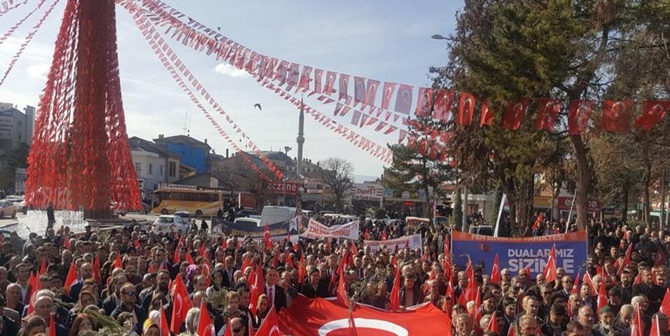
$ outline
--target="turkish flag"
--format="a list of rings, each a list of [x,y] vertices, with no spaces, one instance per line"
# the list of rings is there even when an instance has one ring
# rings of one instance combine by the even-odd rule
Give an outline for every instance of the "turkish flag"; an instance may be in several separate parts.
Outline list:
[[[365,99],[366,89],[365,81],[365,78],[357,76],[354,76],[354,105],[355,107],[358,103],[362,103]]]
[[[396,311],[400,309],[400,289],[401,285],[400,280],[400,268],[396,267],[395,267],[395,271],[393,285],[392,289],[390,293],[390,300],[389,305],[390,305],[389,309]]]
[[[607,292],[605,288],[605,281],[601,281],[597,299],[597,308],[595,314],[599,314],[600,309],[608,304],[608,301]]]
[[[272,248],[273,245],[272,244],[271,237],[269,229],[269,226],[266,222],[264,230],[263,241],[266,247],[271,248]]]
[[[302,74],[301,74],[298,86],[298,88],[305,92],[309,90],[309,86],[311,74],[313,68],[309,66],[303,66]]]
[[[346,99],[348,95],[348,91],[349,81],[350,76],[346,74],[340,74],[339,77],[339,100],[341,100]]]
[[[54,317],[54,313],[52,313],[50,314],[49,325],[48,336],[56,336],[56,329]]]
[[[326,75],[326,84],[324,88],[324,93],[327,95],[331,95],[334,91],[334,86],[337,75],[338,74],[334,72],[328,71]]]
[[[495,255],[491,273],[491,282],[495,284],[499,284],[500,280],[499,260],[498,254],[496,253]]]
[[[120,252],[118,252],[117,251],[116,256],[114,263],[114,268],[123,268],[122,265],[122,261],[120,256]]]
[[[632,100],[623,100],[619,101],[611,100],[605,100],[603,103],[603,110],[600,125],[601,130],[617,133],[627,133],[629,126],[629,116],[633,106]]]
[[[415,112],[416,117],[422,117],[426,118],[431,116],[431,110],[433,91],[432,89],[424,87],[419,88],[418,96],[418,100]]]
[[[622,273],[623,269],[629,265],[631,260],[632,250],[633,244],[629,244],[629,245],[625,253],[624,259],[618,269],[617,274],[618,275],[620,275]]]
[[[568,110],[568,135],[580,135],[584,133],[587,129],[591,114],[594,103],[592,100],[574,100],[570,102]]]
[[[670,101],[649,100],[642,103],[642,114],[635,119],[635,124],[641,129],[645,131],[649,131],[664,118],[670,108]]]
[[[404,84],[400,84],[398,90],[395,107],[395,111],[401,113],[405,114],[409,114],[411,109],[412,101],[412,94],[413,86]]]
[[[170,332],[165,313],[164,309],[160,309],[160,335],[163,336],[170,336]]]
[[[207,310],[207,304],[206,300],[202,300],[198,324],[198,335],[202,336],[211,335],[215,335],[215,330],[212,318]],[[225,327],[230,327],[229,323]]]
[[[314,91],[319,94],[322,93],[322,84],[323,74],[324,70],[320,69],[314,69]]]
[[[274,79],[280,82],[277,85],[282,86],[286,83],[288,71],[288,62],[286,61],[281,61],[277,67],[277,68],[274,75]]]
[[[381,108],[387,110],[389,109],[391,99],[392,99],[396,84],[391,82],[385,82],[384,84]]]
[[[65,292],[69,294],[70,287],[77,279],[76,269],[74,263],[71,263],[69,269],[67,276],[64,283]]]
[[[102,282],[101,273],[100,259],[98,255],[97,254],[92,264],[92,274],[93,278],[96,282],[100,283]]]
[[[513,130],[518,130],[530,104],[530,98],[525,98],[518,101],[509,103],[506,108],[504,113],[502,127],[506,129]]]
[[[459,105],[457,123],[463,125],[471,125],[473,119],[476,101],[476,98],[472,94],[465,92],[461,92],[459,101]]]
[[[662,313],[666,315],[670,315],[670,288],[666,289],[666,292],[662,301],[661,306],[659,310]]]
[[[440,121],[447,121],[449,117],[451,111],[455,96],[454,91],[441,89],[435,91],[435,100],[433,108],[433,119]]]
[[[554,131],[554,129],[558,114],[561,108],[561,102],[557,99],[553,99],[543,98],[538,100],[538,113],[536,121],[536,129],[541,130],[546,130],[550,132]]]
[[[368,79],[367,82],[367,86],[365,96],[365,98],[363,102],[362,109],[366,107],[368,104],[370,107],[370,112],[372,112],[376,99],[377,90],[380,83],[378,80]]]
[[[451,326],[447,320],[446,314],[432,304],[428,303],[413,307],[403,312],[394,312],[357,305],[353,309],[352,314],[357,334],[361,336],[404,335],[425,335],[428,329],[431,335],[445,335],[449,333]],[[333,301],[327,300],[321,298],[309,299],[302,296],[297,296],[290,307],[281,310],[279,314],[279,325],[281,330],[287,334],[302,335],[347,335],[351,334],[348,308],[337,304]]]
[[[296,63],[292,63],[289,65],[288,72],[287,83],[288,85],[286,89],[289,91],[295,86],[299,85],[298,84],[300,73],[299,67],[300,65]]]
[[[188,311],[193,305],[190,298],[182,279],[181,280],[181,276],[178,275],[174,281],[173,302],[171,321],[170,329],[174,334],[178,334],[182,324],[186,317]]]
[[[543,274],[545,278],[545,283],[548,283],[557,280],[557,269],[556,264],[555,245],[553,245],[549,255],[547,264],[544,270]]]
[[[254,314],[256,314],[257,305],[258,299],[264,292],[264,279],[262,269],[259,265],[254,265],[253,269],[249,276],[249,283],[251,287],[250,292],[250,305],[249,310]]]
[[[487,100],[483,100],[482,103],[481,108],[480,127],[486,126],[490,126],[493,124],[494,116],[493,112],[490,108],[489,104]]]
[[[269,309],[267,316],[263,320],[259,328],[256,332],[255,336],[281,336],[285,335],[279,328],[279,321],[277,316],[276,309]]]

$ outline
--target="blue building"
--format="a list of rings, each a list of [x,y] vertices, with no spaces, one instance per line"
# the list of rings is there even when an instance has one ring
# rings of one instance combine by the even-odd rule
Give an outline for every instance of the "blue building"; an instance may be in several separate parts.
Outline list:
[[[180,159],[180,164],[187,166],[193,169],[199,174],[208,172],[207,163],[207,158],[211,148],[207,143],[206,139],[202,142],[190,137],[190,136],[181,135],[165,137],[161,134],[157,139],[153,139],[154,143],[166,151],[179,157]]]

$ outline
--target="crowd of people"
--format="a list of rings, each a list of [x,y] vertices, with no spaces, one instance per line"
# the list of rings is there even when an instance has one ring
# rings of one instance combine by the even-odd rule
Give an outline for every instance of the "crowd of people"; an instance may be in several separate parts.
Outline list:
[[[556,281],[546,282],[543,274],[530,274],[525,268],[514,272],[504,268],[495,276],[479,265],[460,266],[449,263],[449,227],[431,225],[411,226],[399,221],[388,222],[372,220],[362,223],[360,241],[351,242],[326,239],[300,241],[295,245],[285,239],[270,246],[247,237],[226,236],[195,228],[190,231],[157,235],[136,224],[124,229],[94,231],[90,227],[82,234],[72,234],[67,227],[49,228],[44,235],[31,234],[25,243],[15,235],[2,242],[0,257],[0,336],[45,334],[53,327],[57,336],[97,335],[100,330],[121,330],[124,335],[161,335],[161,315],[174,334],[197,335],[200,314],[207,313],[213,322],[216,334],[248,335],[259,327],[270,310],[280,311],[291,306],[296,295],[311,297],[336,297],[339,282],[343,281],[351,298],[360,303],[384,309],[402,309],[422,303],[432,304],[445,311],[453,327],[453,336],[472,336],[542,335],[551,336],[629,336],[637,312],[644,335],[649,335],[655,321],[661,321],[657,335],[668,335],[666,312],[660,308],[668,285],[667,248],[670,238],[666,232],[642,227],[628,228],[622,224],[595,225],[590,229],[592,252],[584,266],[591,280],[576,279],[558,267]],[[383,248],[373,254],[363,246],[363,239],[388,239],[421,232],[424,240],[424,251],[400,247],[391,250]],[[183,283],[192,304],[181,324],[172,322],[176,283]],[[262,268],[264,292],[252,301],[252,272]],[[598,304],[601,282],[606,292],[607,305]],[[397,298],[392,297],[396,274],[400,277]],[[472,296],[470,282],[474,282],[477,294]]]

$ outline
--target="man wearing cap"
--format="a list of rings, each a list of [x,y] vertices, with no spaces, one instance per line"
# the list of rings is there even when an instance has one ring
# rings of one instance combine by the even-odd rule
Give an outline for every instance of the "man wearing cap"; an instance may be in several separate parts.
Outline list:
[[[611,307],[607,306],[603,306],[599,312],[599,319],[598,324],[593,326],[594,334],[607,335],[613,331],[613,327],[615,319],[615,315]]]

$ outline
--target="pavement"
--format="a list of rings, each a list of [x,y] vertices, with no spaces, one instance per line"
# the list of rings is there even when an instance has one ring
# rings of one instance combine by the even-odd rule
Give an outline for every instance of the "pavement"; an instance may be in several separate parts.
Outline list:
[[[55,211],[56,223],[54,227],[57,229],[63,225],[68,225],[73,233],[84,232],[86,224],[100,229],[118,227],[128,223],[134,218],[143,227],[151,225],[157,217],[156,215],[147,214],[131,213],[124,216],[120,216],[118,220],[88,221],[81,219],[81,215],[77,216],[77,212],[67,212]],[[27,215],[19,213],[16,218],[6,217],[0,218],[0,229],[12,231],[16,231],[20,237],[26,238],[32,232],[44,234],[47,222],[45,211],[29,211]]]

